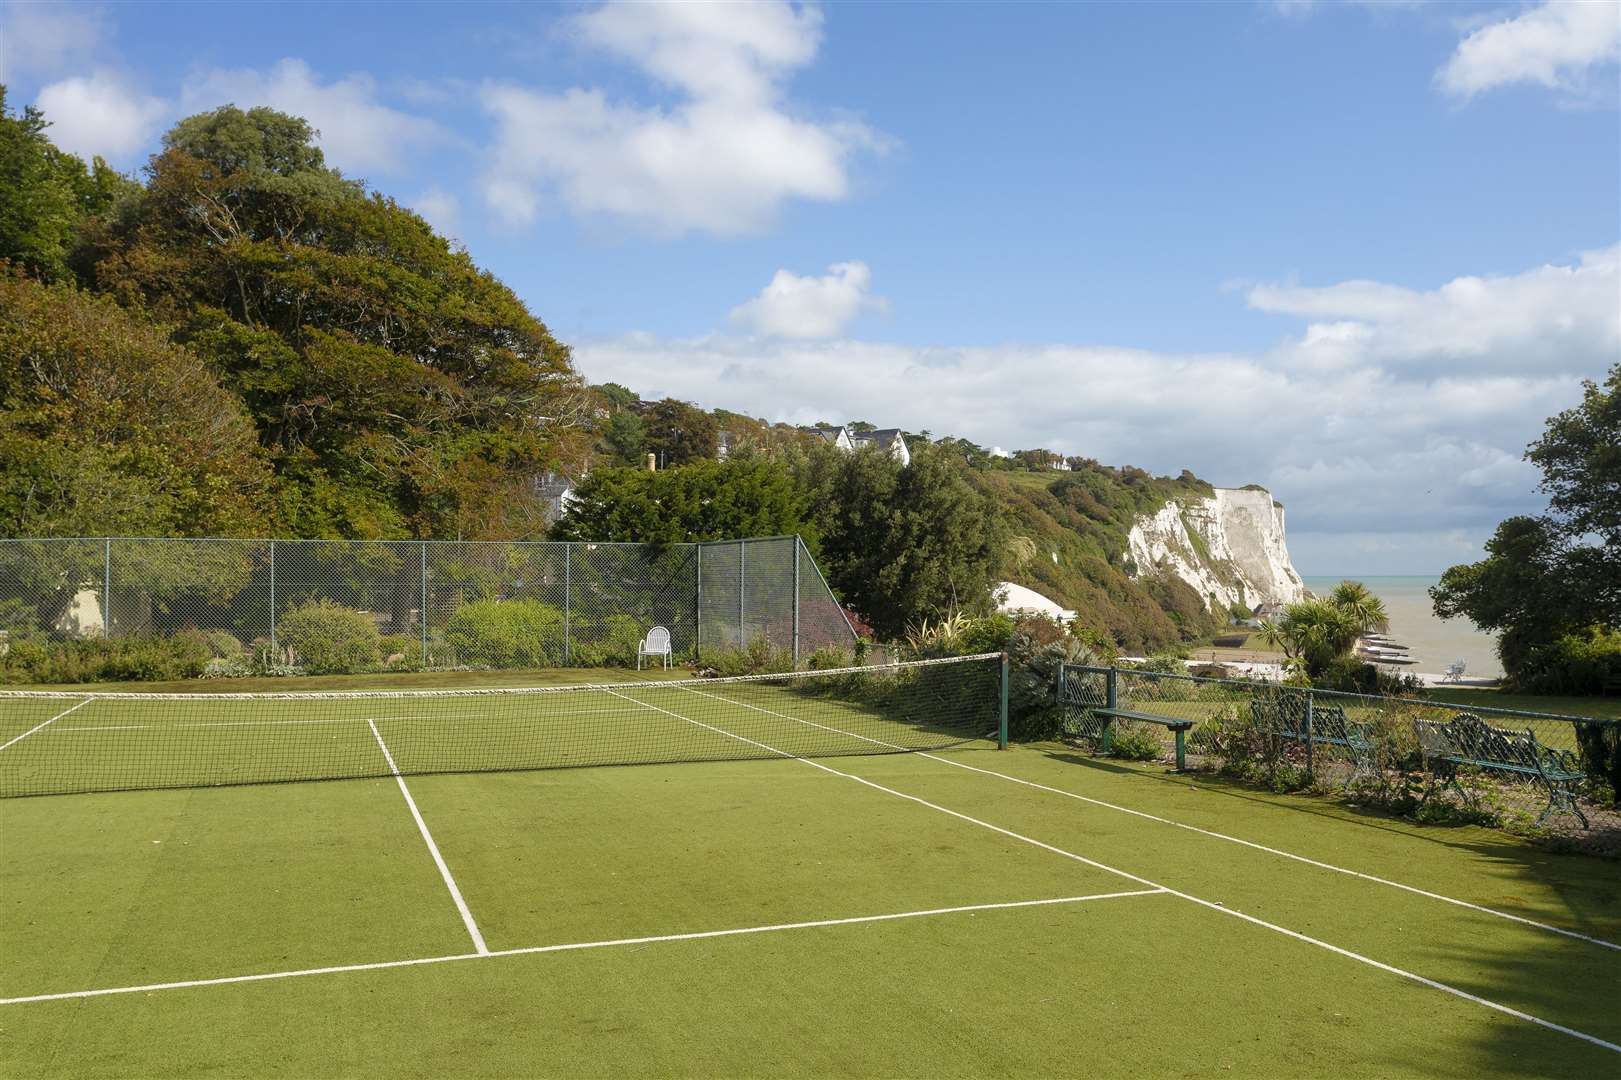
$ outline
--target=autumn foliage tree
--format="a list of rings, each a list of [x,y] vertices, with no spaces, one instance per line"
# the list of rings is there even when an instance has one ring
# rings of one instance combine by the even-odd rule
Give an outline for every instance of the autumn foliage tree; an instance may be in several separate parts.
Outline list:
[[[229,106],[181,121],[148,166],[145,190],[89,229],[75,261],[92,286],[175,327],[174,337],[202,357],[246,406],[277,476],[276,511],[287,531],[309,537],[507,537],[533,534],[543,506],[532,490],[532,478],[552,462],[558,427],[580,390],[567,350],[511,291],[404,207],[327,167],[307,122],[262,107],[243,111]]]

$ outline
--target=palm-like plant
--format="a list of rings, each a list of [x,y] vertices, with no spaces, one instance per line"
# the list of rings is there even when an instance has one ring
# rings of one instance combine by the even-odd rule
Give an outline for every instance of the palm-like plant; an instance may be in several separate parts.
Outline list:
[[[1343,581],[1329,593],[1328,602],[1351,616],[1357,624],[1361,634],[1377,631],[1381,632],[1388,628],[1388,614],[1382,600],[1370,592],[1363,583],[1354,581]]]

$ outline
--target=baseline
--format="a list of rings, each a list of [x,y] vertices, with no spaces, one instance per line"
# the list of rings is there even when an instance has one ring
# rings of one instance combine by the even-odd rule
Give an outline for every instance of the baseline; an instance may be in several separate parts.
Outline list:
[[[363,963],[151,984],[0,998],[0,1006],[274,980],[318,975],[380,970],[463,961],[737,936],[997,910],[1038,907],[1154,895],[1168,891],[1156,888],[1087,895],[992,903],[715,930],[535,946],[401,960]]]

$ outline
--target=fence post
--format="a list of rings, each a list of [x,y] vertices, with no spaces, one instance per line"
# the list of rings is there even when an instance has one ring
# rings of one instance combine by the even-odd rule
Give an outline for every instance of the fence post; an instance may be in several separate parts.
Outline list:
[[[1106,680],[1106,709],[1113,710],[1118,709],[1118,669],[1111,665],[1107,671]],[[1101,753],[1108,754],[1112,752],[1112,739],[1115,720],[1113,716],[1107,716],[1100,744]]]
[[[571,555],[572,543],[565,541],[564,548],[565,559],[564,588],[564,617],[563,621],[564,645],[564,665],[571,664],[571,639],[570,635],[571,603]]]
[[[800,571],[799,536],[795,534],[793,544],[793,602],[792,623],[793,645],[793,662],[797,671],[800,655]]]
[[[998,748],[1005,751],[1008,747],[1009,687],[1009,660],[1007,652],[1002,652],[1000,659],[1000,684],[999,709]]]
[[[745,630],[745,586],[746,564],[746,541],[739,541],[739,595],[738,612],[739,616],[738,639],[740,649],[746,647]]]
[[[427,549],[427,541],[423,540],[420,545],[421,567],[421,586],[419,616],[419,622],[421,661],[425,668],[428,663],[427,626],[428,612],[427,563],[426,557]]]
[[[702,578],[702,565],[703,543],[698,541],[694,546],[694,561],[695,565],[694,584],[694,612],[693,655],[695,660],[701,659]]]
[[[269,543],[269,633],[272,658],[274,663],[277,648],[276,629],[275,563],[275,542],[272,538]]]
[[[1305,734],[1306,770],[1308,783],[1314,783],[1314,695],[1309,689],[1306,693],[1305,718]]]
[[[104,541],[104,575],[103,598],[103,633],[105,639],[112,636],[110,575],[110,553],[111,539],[107,537]]]

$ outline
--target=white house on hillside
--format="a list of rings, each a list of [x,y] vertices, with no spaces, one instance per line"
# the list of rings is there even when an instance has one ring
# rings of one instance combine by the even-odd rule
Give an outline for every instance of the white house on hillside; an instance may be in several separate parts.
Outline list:
[[[878,429],[870,431],[853,431],[847,426],[829,427],[820,426],[800,428],[806,433],[814,435],[842,450],[851,451],[871,444],[888,452],[904,466],[910,463],[910,452],[899,429]]]
[[[855,447],[873,445],[887,451],[904,466],[910,464],[910,454],[899,429],[879,429],[871,431],[849,433],[849,438]]]

